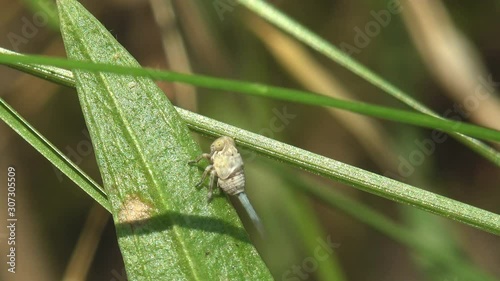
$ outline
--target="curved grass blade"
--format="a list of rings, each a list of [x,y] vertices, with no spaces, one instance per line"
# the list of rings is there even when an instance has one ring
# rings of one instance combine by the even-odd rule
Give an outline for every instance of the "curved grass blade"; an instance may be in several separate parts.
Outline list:
[[[328,205],[337,207],[364,223],[368,224],[403,244],[421,253],[430,259],[435,260],[435,264],[441,264],[445,267],[450,267],[450,270],[455,270],[461,276],[476,274],[472,276],[480,276],[485,280],[495,280],[490,277],[479,272],[474,272],[475,268],[471,268],[466,264],[462,264],[453,257],[445,256],[438,252],[436,253],[432,248],[426,247],[425,243],[420,243],[418,239],[412,233],[388,220],[384,217],[374,211],[358,203],[333,192],[333,190],[322,189],[312,185],[305,185],[301,183],[291,182],[292,186],[298,187],[305,192],[323,201]],[[39,132],[30,135],[30,131],[34,129],[30,126],[2,100],[0,100],[2,107],[0,107],[0,118],[8,124],[34,147],[38,150],[47,150],[46,146],[51,145],[39,145],[35,142],[31,141],[32,138],[38,139]],[[85,188],[86,185],[82,183],[81,178],[87,178],[86,175],[80,175],[75,178],[71,177],[71,173],[65,173],[83,189],[86,190],[99,189],[98,185],[94,183],[92,188]],[[105,207],[107,203],[105,196],[102,201],[92,196],[97,201]],[[65,158],[63,167],[71,162]],[[51,157],[46,155],[46,153],[41,153],[52,162]],[[21,119],[23,124],[18,124],[16,120]],[[67,79],[71,81],[72,77],[71,72]],[[5,108],[14,113],[7,114]],[[59,151],[57,154],[64,156]],[[76,166],[75,169],[80,169]],[[64,168],[60,170],[64,171]]]
[[[455,252],[453,254],[448,251],[441,251],[441,249],[434,247],[409,228],[396,223],[376,210],[357,202],[327,186],[311,180],[301,179],[291,179],[285,175],[285,169],[279,169],[277,172],[283,174],[282,178],[293,188],[305,192],[318,200],[343,212],[362,223],[368,225],[422,256],[433,264],[439,268],[443,268],[466,280],[488,280],[492,281],[496,279],[483,271],[467,262],[463,257],[458,257]]]
[[[272,269],[279,280],[305,280],[331,280],[342,281],[347,280],[337,257],[340,244],[335,241],[335,230],[331,235],[322,227],[312,204],[301,192],[289,188],[282,177],[275,172],[276,165],[266,165],[267,159],[260,159],[245,168],[246,173],[253,179],[252,183],[262,187],[253,195],[257,202],[267,202],[266,198],[272,198],[272,204],[261,204],[259,209],[266,218],[267,241],[265,250],[267,259],[273,264]],[[306,260],[312,259],[317,263],[316,270],[299,270],[300,265]],[[290,173],[285,176],[293,180],[296,176],[291,177]],[[295,247],[290,247],[291,242]]]
[[[216,137],[230,134],[236,141],[252,150],[257,151],[272,158],[281,160],[311,172],[335,179],[365,191],[380,195],[391,200],[404,202],[430,212],[468,224],[488,232],[500,235],[500,216],[435,194],[380,176],[365,171],[336,161],[331,159],[308,152],[247,131],[200,115],[180,108],[176,108],[180,115],[192,130]],[[37,74],[29,67],[22,70]],[[389,180],[390,185],[386,189],[384,179]],[[50,76],[40,75],[40,77],[51,80]],[[65,80],[72,81],[73,77],[68,75]],[[407,196],[403,193],[406,189],[411,191]],[[59,74],[63,74],[65,70],[59,69]],[[397,185],[401,185],[403,189],[399,190]],[[43,69],[46,66],[37,66]],[[343,167],[339,172],[338,167]],[[355,177],[360,177],[356,181]],[[471,216],[467,215],[469,211]]]
[[[311,179],[297,177],[291,178],[286,176],[287,171],[283,168],[275,168],[274,169],[284,180],[291,187],[307,194],[313,197],[327,205],[339,210],[358,221],[369,226],[418,254],[428,260],[437,267],[453,273],[465,280],[488,280],[492,281],[496,279],[479,268],[478,268],[467,262],[465,258],[457,255],[448,251],[444,251],[429,244],[425,239],[421,239],[418,234],[409,229],[408,226],[396,223],[386,216],[378,211],[355,200],[337,191],[332,187]]]
[[[256,96],[268,97],[280,100],[312,105],[333,107],[366,115],[438,130],[454,134],[458,132],[482,139],[500,142],[500,131],[479,126],[424,114],[353,101],[342,100],[322,95],[318,95],[312,92],[275,87],[262,84],[228,80],[199,75],[192,75],[135,67],[116,65],[109,63],[94,63],[78,60],[68,60],[35,56],[20,56],[0,54],[0,62],[11,64],[19,63],[40,64],[63,67],[94,72],[105,72],[130,75],[140,77],[148,77],[154,79],[186,83],[197,86],[228,91],[238,92]],[[496,161],[500,161],[500,153],[493,154],[490,148],[489,155]]]
[[[313,32],[264,1],[258,0],[236,0],[241,4],[257,14],[272,24],[290,34],[300,41],[339,64],[370,83],[380,89],[417,111],[439,118],[444,119],[438,114],[427,107],[361,64],[333,45]],[[500,167],[500,153],[486,144],[458,131],[450,134],[456,139],[496,165]]]
[[[239,145],[272,158],[280,160],[314,173],[333,179],[367,192],[398,202],[402,202],[445,217],[456,220],[494,234],[500,235],[500,215],[465,204],[443,196],[376,174],[293,146],[250,132],[241,129],[182,109],[176,108],[190,128],[195,131],[212,136],[226,135],[234,138]]]
[[[89,129],[106,191],[111,205],[121,251],[125,262],[128,278],[134,280],[211,280],[222,279],[271,280],[271,275],[249,241],[235,212],[225,200],[218,200],[207,206],[203,192],[197,192],[194,187],[200,172],[186,163],[200,153],[199,148],[190,135],[189,130],[167,98],[151,79],[106,73],[74,71],[79,98],[87,125]],[[134,67],[140,66],[100,23],[77,2],[72,0],[59,0],[58,4],[62,34],[68,55],[72,59]]]

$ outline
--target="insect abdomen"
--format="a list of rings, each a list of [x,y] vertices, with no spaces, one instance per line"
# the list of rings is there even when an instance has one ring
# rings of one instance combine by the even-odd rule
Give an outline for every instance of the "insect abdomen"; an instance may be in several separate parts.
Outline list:
[[[230,195],[236,195],[242,192],[244,192],[245,182],[245,177],[242,169],[241,171],[239,171],[233,175],[226,179],[219,179],[218,181],[219,185],[223,191]]]

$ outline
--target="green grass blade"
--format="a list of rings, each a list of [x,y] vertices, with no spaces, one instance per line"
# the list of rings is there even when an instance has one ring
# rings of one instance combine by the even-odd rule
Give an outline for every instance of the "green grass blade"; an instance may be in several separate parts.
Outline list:
[[[319,175],[334,179],[364,191],[372,193],[398,202],[402,202],[439,215],[456,220],[500,236],[500,215],[495,214],[413,186],[379,175],[361,169],[287,144],[279,142],[251,132],[178,108],[179,112],[192,130],[212,136],[225,135],[232,136],[242,146],[272,158],[280,160]]]
[[[88,194],[101,205],[109,211],[110,207],[104,190],[87,175],[77,166],[70,161],[67,157],[52,144],[25,120],[11,107],[2,99],[0,97],[0,119],[2,120],[39,152],[56,167],[69,178],[84,190]]]
[[[342,281],[346,280],[340,264],[337,258],[336,248],[339,244],[332,246],[329,242],[330,247],[318,249],[318,245],[325,245],[317,241],[331,241],[331,235],[327,235],[321,226],[312,204],[301,192],[289,188],[285,178],[294,178],[287,174],[280,177],[276,172],[276,167],[269,164],[270,160],[266,159],[263,161],[259,160],[246,167],[246,173],[253,179],[252,184],[265,187],[260,189],[255,195],[261,198],[279,198],[279,200],[272,200],[273,204],[262,204],[260,209],[265,216],[269,233],[266,243],[267,260],[273,264],[272,268],[280,280],[294,280],[299,276],[304,280],[312,279],[317,280],[331,280]],[[301,266],[305,259],[301,256],[313,257],[317,265],[315,271],[303,270],[299,275],[292,265]],[[256,201],[265,202],[269,200],[262,199]],[[288,245],[293,244],[293,249]]]
[[[438,114],[427,107],[361,64],[351,57],[327,41],[283,13],[265,1],[257,0],[238,0],[238,2],[279,28],[290,34],[300,41],[339,64],[380,89],[414,109],[418,111],[435,117],[442,118]],[[500,153],[484,143],[475,139],[462,134],[458,130],[454,133],[450,133],[453,137],[496,165],[500,167]]]
[[[59,30],[59,21],[57,11],[57,7],[53,1],[39,0],[23,0],[26,4],[41,20],[45,20],[50,27],[55,30]]]
[[[440,251],[440,249],[429,245],[428,241],[421,238],[420,234],[416,233],[409,228],[398,224],[392,221],[384,215],[369,207],[355,201],[341,194],[334,189],[316,182],[312,183],[304,180],[291,179],[285,176],[281,177],[285,179],[290,186],[306,193],[328,205],[335,207],[355,219],[377,230],[419,254],[428,260],[438,268],[443,268],[457,276],[465,279],[463,280],[497,280],[486,273],[464,261],[463,258],[446,251]],[[282,170],[281,173],[286,173]]]
[[[308,152],[241,129],[180,108],[176,108],[180,115],[192,130],[213,136],[228,135],[236,137],[238,142],[252,150],[257,151],[272,158],[281,160],[311,172],[335,179],[363,190],[397,201],[401,201],[428,211],[459,221],[466,223],[483,230],[500,235],[500,216],[496,214],[475,208],[465,204],[383,177],[365,171],[336,161],[331,159]],[[34,73],[30,69],[35,67],[30,65],[25,71]],[[43,78],[51,80],[50,76],[39,75]],[[384,179],[389,180],[389,185],[385,186]],[[68,76],[65,80],[72,81],[72,77]],[[36,66],[42,68],[46,66]],[[64,73],[62,69],[59,73]],[[407,196],[404,191],[408,191]],[[397,188],[401,185],[402,189]],[[470,209],[471,213],[467,214]]]
[[[0,54],[0,63],[12,64],[21,63],[41,64],[97,72],[105,72],[131,75],[139,77],[149,77],[153,79],[180,82],[202,87],[242,93],[311,105],[333,107],[380,118],[438,130],[454,134],[458,132],[482,139],[500,142],[500,131],[479,126],[418,113],[358,102],[342,100],[316,94],[311,92],[274,87],[261,84],[235,81],[198,75],[192,75],[127,66],[120,66],[107,63],[95,63],[36,56],[21,56]],[[500,153],[494,155],[496,161],[500,161]]]
[[[72,71],[56,67],[43,65],[30,64],[28,63],[10,62],[5,64],[14,69],[20,70],[33,75],[56,83],[62,85],[75,88],[75,83]],[[0,55],[5,54],[10,55],[21,56],[25,56],[23,55],[0,47]]]
[[[205,192],[196,190],[195,185],[201,176],[199,170],[186,164],[201,152],[191,136],[187,127],[164,94],[151,79],[105,73],[87,72],[78,70],[74,72],[80,102],[91,137],[106,191],[111,205],[121,251],[124,258],[128,278],[132,280],[211,280],[222,279],[271,280],[271,275],[251,244],[234,210],[226,200],[216,200],[207,206]],[[140,66],[102,25],[75,0],[59,0],[58,4],[62,34],[68,56],[73,59],[135,67]]]

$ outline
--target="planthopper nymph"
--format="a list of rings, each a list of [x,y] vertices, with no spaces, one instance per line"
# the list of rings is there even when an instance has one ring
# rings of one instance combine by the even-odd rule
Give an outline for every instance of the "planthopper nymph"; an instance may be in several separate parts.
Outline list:
[[[231,137],[223,136],[215,140],[210,147],[210,153],[204,153],[188,164],[193,164],[197,163],[205,157],[211,164],[205,168],[201,179],[197,186],[201,186],[209,173],[210,179],[207,199],[209,203],[212,198],[214,186],[217,185],[226,193],[237,197],[260,233],[263,234],[263,226],[258,216],[250,203],[245,191],[245,178],[243,168],[243,160],[236,147],[234,141]]]

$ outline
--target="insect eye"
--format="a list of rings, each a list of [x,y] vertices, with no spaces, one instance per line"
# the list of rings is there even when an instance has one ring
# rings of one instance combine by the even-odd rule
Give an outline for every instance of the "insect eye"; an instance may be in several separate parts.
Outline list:
[[[222,150],[224,146],[223,142],[219,141],[214,142],[211,146],[211,150],[214,151],[220,151]]]

